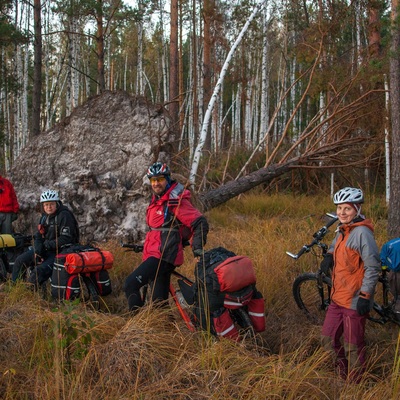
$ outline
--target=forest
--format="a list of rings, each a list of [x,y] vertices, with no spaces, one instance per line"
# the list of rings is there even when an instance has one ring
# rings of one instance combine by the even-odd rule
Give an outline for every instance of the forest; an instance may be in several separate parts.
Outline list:
[[[114,253],[114,265],[110,272],[113,293],[101,299],[101,313],[83,301],[57,303],[43,293],[29,291],[25,282],[0,284],[0,397],[6,399],[300,399],[397,399],[400,392],[399,326],[367,322],[368,360],[364,377],[358,385],[341,379],[336,373],[329,353],[320,348],[320,325],[312,324],[293,303],[292,284],[298,274],[317,270],[321,256],[309,253],[296,262],[284,253],[299,250],[323,224],[326,212],[332,211],[332,192],[345,184],[363,188],[367,201],[362,211],[373,220],[378,245],[400,234],[400,28],[398,0],[348,1],[203,0],[0,0],[0,172],[16,184],[25,213],[16,221],[37,224],[33,209],[39,185],[62,182],[87,239],[101,238],[99,246]],[[210,228],[207,248],[222,246],[252,258],[256,270],[257,286],[265,298],[267,329],[255,339],[237,342],[218,340],[202,331],[189,332],[174,308],[156,308],[149,304],[133,317],[128,311],[123,289],[125,279],[140,262],[140,254],[125,253],[116,237],[123,227],[142,232],[147,196],[143,178],[150,156],[168,154],[172,169],[191,183],[195,198],[203,201]],[[180,271],[193,277],[194,260],[188,248]]]
[[[170,116],[170,140],[176,163],[188,166],[186,174],[199,192],[206,190],[264,167],[290,162],[293,175],[269,185],[265,190],[297,190],[303,193],[314,193],[321,189],[331,193],[339,186],[350,183],[368,191],[386,193],[392,233],[399,233],[400,218],[395,211],[399,205],[400,180],[397,174],[399,130],[399,34],[397,1],[343,2],[289,2],[238,0],[231,1],[215,0],[142,0],[126,2],[119,0],[26,1],[22,0],[1,0],[0,125],[2,170],[8,172],[29,140],[67,118],[75,108],[105,90],[123,90],[166,108]]]

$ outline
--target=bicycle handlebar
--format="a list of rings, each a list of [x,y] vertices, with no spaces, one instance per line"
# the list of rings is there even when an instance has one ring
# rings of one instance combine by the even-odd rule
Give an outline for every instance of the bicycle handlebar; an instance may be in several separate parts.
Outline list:
[[[125,243],[121,243],[121,247],[129,249],[125,251],[134,251],[135,253],[139,253],[143,251],[144,247],[143,245],[129,244]]]
[[[320,242],[327,233],[328,232],[328,228],[338,221],[338,217],[336,215],[329,213],[327,213],[328,216],[332,218],[332,220],[328,222],[328,223],[313,234],[314,240],[309,244],[305,244],[297,254],[296,254],[286,251],[286,254],[293,258],[297,260],[300,257],[305,253],[309,252],[313,246],[320,244]]]

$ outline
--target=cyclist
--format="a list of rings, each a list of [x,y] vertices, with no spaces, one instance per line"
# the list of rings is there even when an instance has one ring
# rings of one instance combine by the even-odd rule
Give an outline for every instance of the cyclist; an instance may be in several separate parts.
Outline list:
[[[15,191],[14,187],[10,181],[0,175],[0,234],[13,234],[12,222],[16,220],[18,216],[19,209],[19,205]]]
[[[380,264],[379,251],[374,236],[372,222],[361,214],[361,205],[364,201],[363,191],[357,188],[346,187],[336,192],[332,200],[337,207],[336,213],[340,222],[334,239],[328,251],[329,255],[321,262],[321,268],[326,274],[329,267],[333,267],[332,274],[332,286],[331,303],[328,308],[322,330],[322,343],[325,348],[334,350],[336,354],[336,365],[341,376],[356,382],[360,380],[365,362],[365,325],[368,314],[373,304],[373,296],[380,272]],[[340,340],[343,335],[343,346]]]
[[[67,207],[63,205],[59,197],[59,193],[54,190],[46,190],[40,195],[40,200],[42,211],[42,215],[38,226],[38,230],[34,236],[34,246],[19,256],[15,261],[12,273],[12,279],[14,282],[19,279],[28,266],[39,263],[27,280],[33,284],[35,289],[51,277],[54,260],[56,255],[62,248],[79,243],[79,230],[77,222],[73,214]]]
[[[206,218],[191,204],[189,191],[181,184],[171,178],[170,170],[167,164],[160,162],[156,162],[147,169],[147,176],[150,181],[153,193],[151,200],[146,212],[146,221],[149,228],[145,238],[142,262],[127,278],[124,285],[124,289],[130,311],[134,311],[144,305],[140,295],[140,288],[150,282],[154,283],[152,290],[152,301],[167,300],[168,296],[171,271],[183,263],[183,244],[187,240],[186,233],[189,232],[192,237],[191,244],[194,256],[198,259],[203,253],[203,247],[206,243],[209,228]]]

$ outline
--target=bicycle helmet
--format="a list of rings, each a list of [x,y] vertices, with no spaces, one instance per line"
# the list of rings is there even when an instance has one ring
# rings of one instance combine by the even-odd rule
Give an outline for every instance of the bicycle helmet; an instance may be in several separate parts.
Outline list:
[[[156,162],[149,167],[147,171],[147,176],[149,179],[156,176],[165,176],[166,178],[170,176],[170,170],[167,164],[166,163]]]
[[[43,202],[56,201],[56,202],[60,201],[59,194],[57,191],[53,190],[46,190],[41,194],[40,198],[40,202],[43,203]]]
[[[361,189],[349,187],[345,187],[334,194],[333,201],[335,205],[341,204],[343,203],[360,204],[364,202],[364,198],[363,193]]]

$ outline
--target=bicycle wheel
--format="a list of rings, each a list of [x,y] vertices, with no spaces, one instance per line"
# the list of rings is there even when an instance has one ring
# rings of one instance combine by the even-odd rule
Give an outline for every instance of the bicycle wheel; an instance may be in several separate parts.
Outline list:
[[[330,302],[331,279],[325,276],[320,280],[318,275],[314,273],[304,273],[296,278],[293,284],[292,291],[293,289],[293,295],[297,305],[305,314],[310,321],[315,324],[322,324],[325,316],[325,312]]]
[[[255,332],[250,318],[247,312],[244,308],[239,308],[235,309],[230,309],[229,311],[233,320],[241,328],[239,329],[241,334],[247,336],[247,335],[253,338],[255,337]]]
[[[7,279],[7,270],[4,262],[1,257],[0,260],[0,282],[5,282]]]
[[[88,277],[84,276],[81,276],[81,297],[85,303],[90,303],[96,311],[100,309],[100,300],[98,292],[96,287],[92,280]]]

